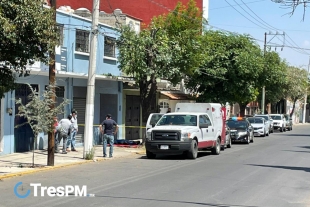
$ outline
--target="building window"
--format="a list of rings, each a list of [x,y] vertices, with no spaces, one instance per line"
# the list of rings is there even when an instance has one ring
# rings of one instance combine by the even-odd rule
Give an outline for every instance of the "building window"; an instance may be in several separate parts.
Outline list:
[[[63,30],[64,32],[64,25],[60,24],[58,24],[57,23],[56,28],[59,34],[59,46],[62,46],[63,44],[64,34]]]
[[[79,52],[81,52],[88,53],[89,51],[89,33],[90,35],[89,31],[81,30],[76,30],[76,45],[75,50]]]
[[[104,41],[104,56],[109,57],[115,58],[115,45],[116,39],[114,38],[105,36]]]

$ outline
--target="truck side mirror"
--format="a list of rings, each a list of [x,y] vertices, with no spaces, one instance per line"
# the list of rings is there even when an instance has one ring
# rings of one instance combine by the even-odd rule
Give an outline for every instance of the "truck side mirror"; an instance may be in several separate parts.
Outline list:
[[[155,127],[155,123],[153,123],[151,124],[152,128]]]

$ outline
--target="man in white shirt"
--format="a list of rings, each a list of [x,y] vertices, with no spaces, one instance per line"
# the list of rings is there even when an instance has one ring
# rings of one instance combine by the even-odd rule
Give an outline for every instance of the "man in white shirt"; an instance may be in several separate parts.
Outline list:
[[[71,120],[73,127],[71,134],[71,135],[68,140],[67,143],[67,151],[70,151],[69,148],[71,145],[71,151],[78,151],[75,148],[75,143],[76,135],[78,131],[78,127],[76,111],[74,110],[73,109],[71,116],[72,114],[72,118]]]

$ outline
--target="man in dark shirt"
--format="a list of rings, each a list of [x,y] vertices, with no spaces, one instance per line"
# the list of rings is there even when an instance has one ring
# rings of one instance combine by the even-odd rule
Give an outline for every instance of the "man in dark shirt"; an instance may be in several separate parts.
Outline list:
[[[118,130],[118,126],[116,122],[112,119],[111,118],[111,114],[109,114],[106,116],[106,120],[103,121],[100,126],[100,132],[103,133],[103,157],[105,157],[107,156],[106,152],[107,142],[108,140],[110,144],[109,157],[112,158],[113,156],[113,150],[114,138],[114,134],[116,134]],[[114,126],[116,126],[116,127],[115,131],[113,131]]]

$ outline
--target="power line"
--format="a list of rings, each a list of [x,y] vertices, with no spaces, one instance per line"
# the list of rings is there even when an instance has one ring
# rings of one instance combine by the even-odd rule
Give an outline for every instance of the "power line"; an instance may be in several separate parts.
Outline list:
[[[210,11],[213,10],[221,9],[231,7],[229,6],[225,6],[221,7],[213,8],[209,9]],[[244,3],[245,5],[254,3],[266,1],[267,0],[259,0],[257,1],[256,1]],[[235,6],[237,5],[232,5]]]

